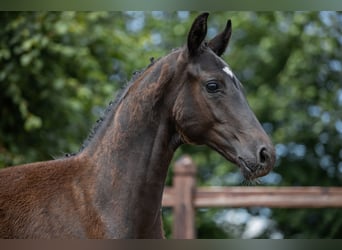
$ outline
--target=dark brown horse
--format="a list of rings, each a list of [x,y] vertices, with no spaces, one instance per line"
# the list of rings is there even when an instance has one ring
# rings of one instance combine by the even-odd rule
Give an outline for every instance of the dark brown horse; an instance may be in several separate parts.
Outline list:
[[[227,47],[231,33],[231,21],[228,21],[224,31],[208,42],[204,41],[206,35],[208,13],[198,15],[190,30],[186,46],[172,52],[151,65],[131,82],[109,111],[99,127],[79,153],[65,158],[51,161],[34,163],[8,168],[0,171],[0,238],[163,238],[161,216],[161,202],[168,166],[177,147],[184,143],[199,144],[206,144],[240,167],[245,178],[250,179],[267,174],[271,170],[275,160],[274,149],[271,142],[248,105],[242,90],[242,86],[229,67],[220,57]]]

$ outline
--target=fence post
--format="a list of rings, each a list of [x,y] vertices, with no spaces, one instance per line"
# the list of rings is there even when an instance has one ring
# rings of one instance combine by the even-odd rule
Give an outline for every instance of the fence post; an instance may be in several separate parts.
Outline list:
[[[175,203],[173,209],[173,238],[178,239],[195,239],[195,215],[194,200],[194,196],[196,189],[196,167],[192,160],[190,156],[182,156],[179,160],[175,162],[174,168],[174,172],[173,183],[175,195]]]

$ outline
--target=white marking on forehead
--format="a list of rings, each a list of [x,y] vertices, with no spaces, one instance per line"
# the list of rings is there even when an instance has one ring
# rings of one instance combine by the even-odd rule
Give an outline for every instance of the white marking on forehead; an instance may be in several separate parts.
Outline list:
[[[226,65],[223,69],[223,71],[227,73],[232,79],[234,75],[230,68],[227,66]]]

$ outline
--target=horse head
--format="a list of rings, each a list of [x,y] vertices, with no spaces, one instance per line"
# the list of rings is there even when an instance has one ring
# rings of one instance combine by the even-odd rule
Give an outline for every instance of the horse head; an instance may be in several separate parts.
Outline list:
[[[172,110],[172,115],[178,132],[183,142],[198,145],[205,144],[217,151],[228,160],[238,165],[246,179],[252,179],[267,174],[273,167],[275,160],[275,151],[271,141],[250,108],[245,96],[242,85],[226,62],[220,57],[228,45],[232,29],[229,19],[224,30],[208,42],[205,41],[207,30],[208,13],[203,13],[196,18],[188,34],[187,44],[182,50],[178,64],[183,76],[178,80],[180,88],[178,88]]]

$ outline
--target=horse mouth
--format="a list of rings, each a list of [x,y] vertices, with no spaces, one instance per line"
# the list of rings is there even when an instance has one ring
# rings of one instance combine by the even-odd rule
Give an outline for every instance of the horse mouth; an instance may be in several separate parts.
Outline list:
[[[248,161],[247,161],[241,157],[237,157],[230,153],[225,152],[220,150],[217,150],[220,154],[224,156],[224,158],[236,165],[237,165],[241,172],[245,180],[252,180],[256,178],[264,175],[267,174],[267,171],[257,164],[248,163]]]
[[[252,180],[265,175],[268,174],[269,170],[267,166],[263,166],[253,161],[248,161],[248,160],[236,155],[230,151],[224,150],[220,147],[213,146],[212,148],[223,156],[225,159],[234,164],[237,165],[241,172],[241,173],[246,180]]]
[[[238,160],[237,164],[239,168],[240,168],[243,175],[245,179],[250,180],[255,178],[258,177],[256,169],[258,169],[258,166],[253,166],[247,163],[243,158],[239,157],[238,156]]]
[[[238,157],[238,162],[237,164],[241,170],[241,171],[243,175],[246,180],[251,180],[264,176],[270,172],[271,168],[270,169],[268,165],[263,166],[262,164],[253,163],[249,163],[244,159],[240,157]]]
[[[213,148],[222,155],[225,159],[239,167],[244,178],[248,180],[254,179],[253,174],[254,171],[253,170],[247,163],[243,158],[234,156],[233,154],[220,149],[215,147]]]

